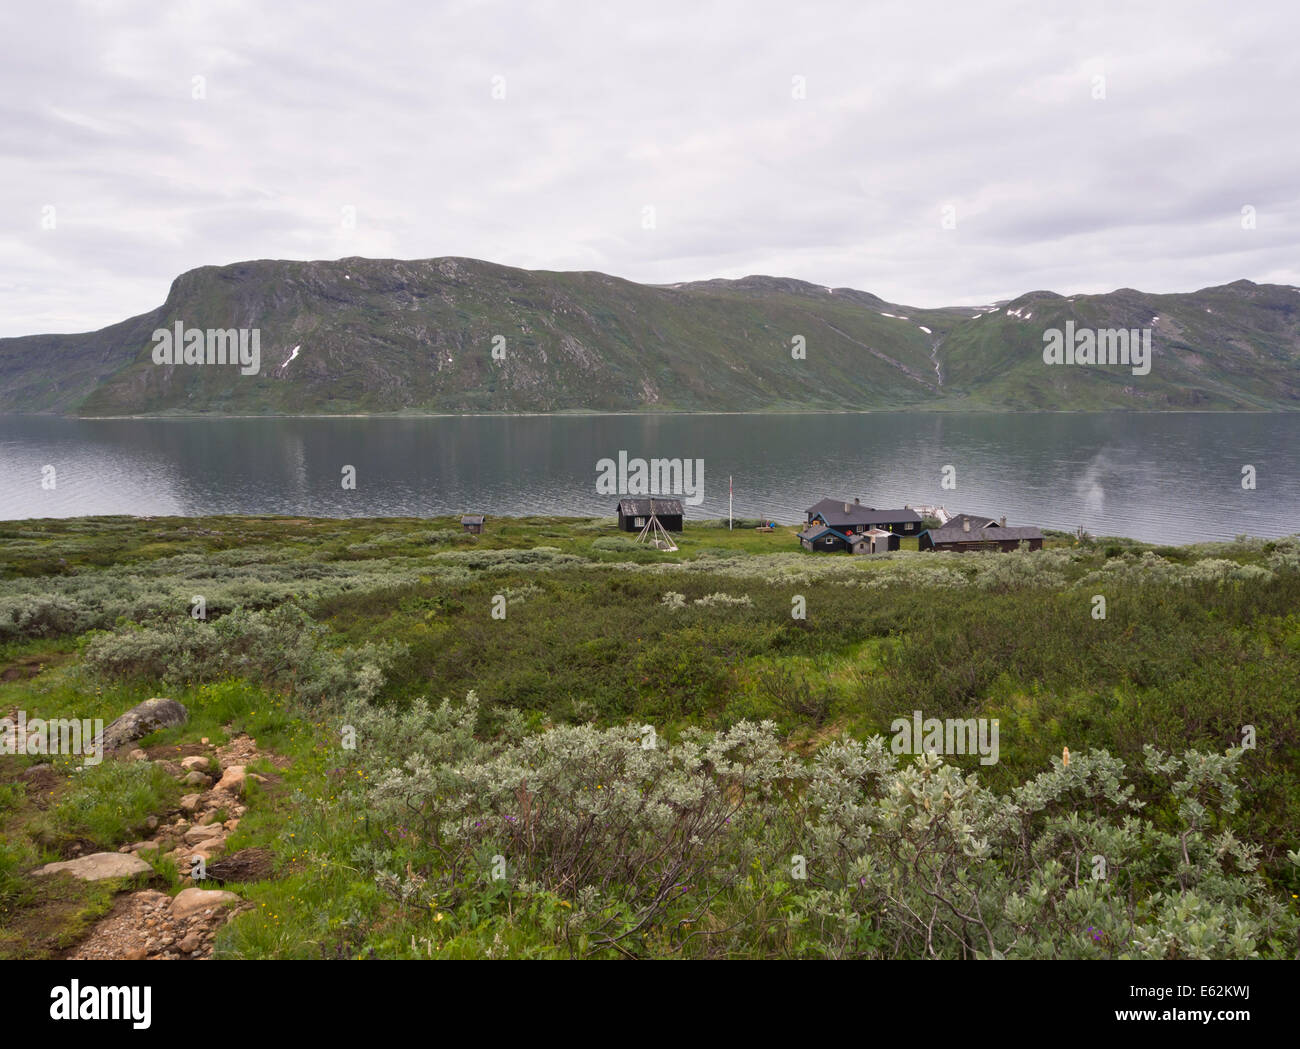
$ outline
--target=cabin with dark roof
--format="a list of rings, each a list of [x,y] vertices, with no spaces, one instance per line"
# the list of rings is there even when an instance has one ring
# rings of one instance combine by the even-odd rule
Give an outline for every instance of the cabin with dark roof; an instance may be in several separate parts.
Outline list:
[[[848,535],[831,528],[818,521],[796,534],[804,549],[813,552],[819,551],[826,552],[844,551],[849,550],[851,541]]]
[[[967,552],[985,550],[1007,552],[1022,550],[1038,551],[1042,549],[1044,535],[1037,527],[1009,527],[1005,525],[1006,517],[996,520],[975,515],[959,514],[952,518],[941,527],[922,532],[918,540],[918,550],[936,552],[940,551]]]
[[[464,515],[461,519],[462,528],[467,532],[473,534],[482,534],[485,518],[483,515]]]
[[[902,536],[918,535],[921,530],[921,517],[914,511],[906,508],[892,509],[877,509],[863,505],[856,498],[853,503],[830,499],[824,499],[806,510],[808,529],[819,523],[846,535],[850,533],[857,534],[872,528],[879,528]]]
[[[985,516],[961,513],[948,518],[940,527],[945,528],[955,527],[964,529],[965,523],[969,522],[972,529],[993,526],[1006,527],[1006,518],[1004,517],[999,520]]]
[[[628,532],[640,531],[647,523],[652,513],[666,531],[683,532],[684,510],[682,501],[677,499],[647,498],[623,498],[618,505],[618,528]]]

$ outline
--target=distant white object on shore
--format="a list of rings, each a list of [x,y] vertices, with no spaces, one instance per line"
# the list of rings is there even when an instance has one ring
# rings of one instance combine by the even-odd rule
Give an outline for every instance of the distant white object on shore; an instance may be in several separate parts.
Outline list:
[[[948,512],[944,506],[922,505],[905,504],[905,509],[911,510],[924,517],[930,517],[938,519],[941,524],[946,524],[951,519],[952,515]]]

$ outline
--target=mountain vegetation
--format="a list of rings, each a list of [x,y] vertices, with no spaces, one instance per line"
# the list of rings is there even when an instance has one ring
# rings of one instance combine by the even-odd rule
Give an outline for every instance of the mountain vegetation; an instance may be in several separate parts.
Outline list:
[[[256,261],[194,270],[179,276],[159,309],[85,335],[31,335],[0,340],[0,411],[87,415],[438,413],[480,412],[881,410],[901,409],[1096,410],[1105,409],[1200,410],[1293,409],[1300,405],[1300,289],[1241,281],[1188,294],[1155,295],[1124,289],[1107,294],[1068,296],[1042,291],[990,306],[925,309],[893,304],[865,292],[765,276],[651,287],[595,272],[528,271],[462,258],[403,261],[349,258],[322,262]],[[1077,327],[1151,329],[1152,368],[1142,376],[1123,366],[1048,366],[1043,361],[1043,332],[1072,320]],[[200,330],[258,329],[261,369],[247,376],[234,366],[154,363],[152,332],[179,324]]]

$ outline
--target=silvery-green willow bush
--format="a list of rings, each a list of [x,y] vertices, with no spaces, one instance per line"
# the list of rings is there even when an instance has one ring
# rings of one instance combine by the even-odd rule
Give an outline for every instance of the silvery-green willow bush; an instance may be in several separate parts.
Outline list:
[[[864,744],[845,741],[823,749],[813,764],[809,790],[815,847],[802,914],[825,953],[838,957],[1029,958],[1209,958],[1296,957],[1300,929],[1293,906],[1256,873],[1256,851],[1220,825],[1237,806],[1233,776],[1241,751],[1218,755],[1189,751],[1180,759],[1147,747],[1144,772],[1152,784],[1149,797],[1139,799],[1122,763],[1102,750],[1075,756],[1002,796],[930,753],[899,769],[878,736]],[[1158,819],[1143,816],[1148,806],[1162,810]]]
[[[489,743],[474,738],[478,701],[472,692],[463,707],[415,705],[403,716],[376,719],[372,710],[355,705],[347,717],[358,724],[368,760],[377,759],[365,805],[373,818],[401,826],[403,839],[422,844],[429,869],[420,876],[442,893],[457,893],[481,879],[493,880],[493,865],[523,892],[549,892],[563,898],[574,910],[563,934],[577,950],[628,950],[624,943],[671,914],[688,925],[701,921],[715,900],[739,884],[753,868],[777,864],[792,840],[790,793],[803,774],[800,762],[781,748],[771,726],[744,723],[719,734],[687,729],[671,747],[643,728],[567,726],[527,735],[510,726]],[[381,883],[396,884],[397,851],[367,851]]]
[[[1157,584],[1190,585],[1200,583],[1263,582],[1273,579],[1274,570],[1259,565],[1243,564],[1220,558],[1208,558],[1185,564],[1167,560],[1148,550],[1139,556],[1131,554],[1109,560],[1100,568],[1082,577],[1076,585],[1081,586],[1116,584],[1134,585]],[[1279,566],[1286,563],[1285,553],[1279,558],[1276,551],[1273,556]]]
[[[248,551],[230,550],[205,556],[186,555],[74,574],[0,579],[0,641],[74,635],[92,629],[106,629],[123,619],[138,622],[189,615],[193,595],[203,595],[211,619],[238,608],[261,609],[296,600],[315,600],[353,593],[379,592],[418,584],[421,575],[404,560],[392,562],[382,560],[318,562],[307,559],[292,560],[281,551],[262,551],[255,558]]]
[[[354,696],[370,701],[378,695],[386,671],[403,652],[403,645],[391,642],[332,648],[327,643],[329,631],[296,605],[288,604],[266,611],[248,611],[240,608],[212,622],[198,621],[184,615],[146,626],[130,625],[92,636],[83,649],[81,671],[94,680],[157,681],[167,685],[183,686],[236,678],[257,681],[268,687],[291,690],[298,700],[311,706],[327,701],[336,702]]]
[[[479,707],[473,692],[462,705],[416,703],[400,714],[353,702],[343,716],[358,732],[360,758],[367,771],[364,804],[373,824],[383,828],[354,857],[406,902],[427,891],[448,906],[505,884],[516,900],[547,895],[569,910],[557,935],[575,955],[600,953],[882,958],[1217,958],[1296,957],[1300,928],[1293,904],[1256,872],[1256,849],[1226,830],[1225,819],[1236,809],[1239,752],[1169,756],[1149,747],[1135,776],[1106,751],[1079,754],[1002,795],[933,754],[899,760],[882,739],[832,741],[807,762],[784,749],[772,723],[743,722],[721,733],[687,730],[671,745],[636,727],[562,726],[530,734],[515,719],[490,741],[476,736]]]
[[[448,529],[384,533],[334,552],[317,550],[300,538],[301,549],[281,549],[265,545],[113,563],[95,569],[8,576],[0,570],[0,642],[63,636],[112,627],[120,618],[140,622],[188,613],[193,594],[204,596],[210,619],[237,609],[265,609],[287,602],[312,603],[355,594],[391,592],[420,585],[466,586],[487,575],[575,570],[688,578],[703,573],[782,586],[821,582],[853,588],[981,589],[995,591],[1108,585],[1266,583],[1280,573],[1300,572],[1300,537],[1173,548],[1164,551],[1122,552],[1084,575],[1081,566],[1097,560],[1097,549],[1085,546],[1012,553],[946,554],[903,552],[865,559],[793,552],[740,555],[702,549],[690,560],[669,561],[622,535],[592,541],[593,559],[544,545],[526,549],[442,549],[463,545],[468,537]],[[63,538],[56,546],[21,538],[6,539],[3,553],[15,563],[39,550],[47,558],[60,551],[73,557],[87,541]],[[424,556],[378,556],[404,538],[424,544]],[[1240,564],[1217,555],[1263,557],[1264,564]]]

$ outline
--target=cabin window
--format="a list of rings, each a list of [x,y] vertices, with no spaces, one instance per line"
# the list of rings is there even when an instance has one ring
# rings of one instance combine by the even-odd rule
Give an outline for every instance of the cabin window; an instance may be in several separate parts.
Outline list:
[[[634,520],[634,526],[639,527],[643,527],[645,523],[645,517],[635,517]]]

